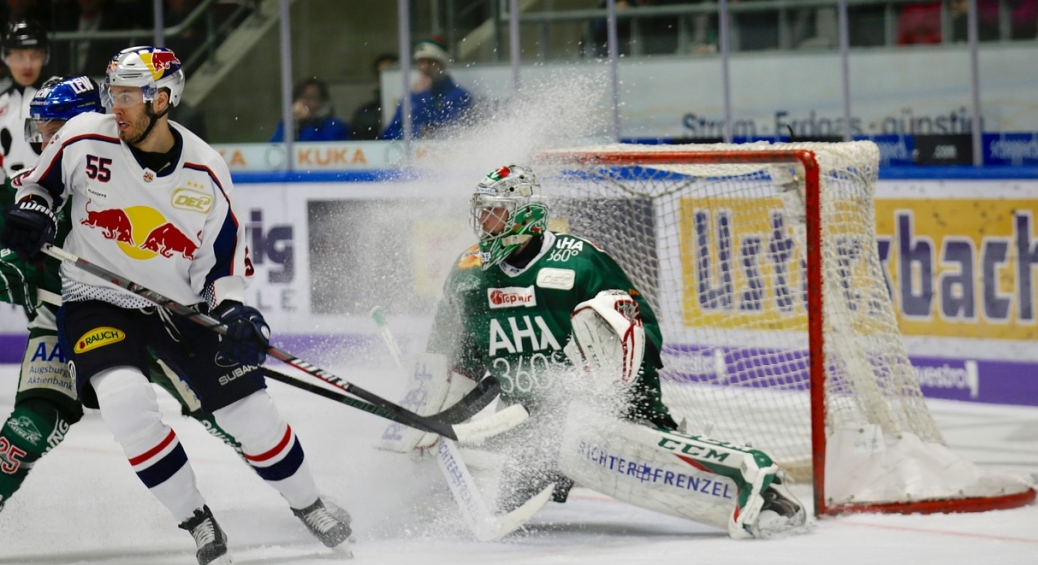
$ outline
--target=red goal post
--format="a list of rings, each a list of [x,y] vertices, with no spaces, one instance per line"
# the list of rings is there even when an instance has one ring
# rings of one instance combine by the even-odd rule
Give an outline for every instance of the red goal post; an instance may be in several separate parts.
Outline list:
[[[873,202],[879,162],[878,148],[871,142],[665,146],[611,145],[545,152],[535,158],[557,228],[568,229],[605,247],[641,289],[659,318],[664,337],[663,399],[691,433],[751,445],[773,456],[793,477],[813,482],[815,515],[861,512],[915,513],[980,511],[1023,506],[1036,498],[1028,478],[981,469],[949,450],[925,404],[901,338],[876,246]]]

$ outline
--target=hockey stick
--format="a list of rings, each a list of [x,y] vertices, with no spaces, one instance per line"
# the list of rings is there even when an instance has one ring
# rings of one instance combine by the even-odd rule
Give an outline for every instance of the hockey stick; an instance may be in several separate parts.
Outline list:
[[[443,474],[469,528],[481,542],[500,538],[518,529],[547,503],[556,485],[551,484],[521,506],[504,515],[496,516],[491,514],[462,458],[455,442],[443,436],[436,444],[436,454],[438,466]],[[398,369],[403,376],[407,374],[399,348],[380,309],[376,306],[371,313]],[[455,429],[461,428],[464,424],[459,424]]]
[[[42,249],[44,253],[112,283],[172,312],[208,328],[221,335],[226,335],[226,327],[215,319],[176,302],[152,290],[142,286],[51,244],[45,244]],[[280,360],[341,389],[401,418],[421,425],[415,426],[424,429],[432,429],[447,437],[456,437],[450,426],[421,416],[361,388],[274,346],[268,346],[267,353]],[[500,386],[495,380],[485,379],[476,386],[489,389]],[[496,394],[488,394],[489,390],[484,390],[474,396],[489,403]]]
[[[261,365],[259,369],[266,377],[329,399],[364,411],[391,421],[397,422],[429,433],[448,435],[452,432],[456,434],[451,424],[459,416],[451,410],[458,407],[466,401],[465,398],[451,409],[417,420],[332,390],[310,383],[295,378]],[[467,419],[462,411],[462,419]],[[483,391],[473,391],[479,393]]]
[[[489,438],[516,427],[529,417],[528,411],[521,404],[515,404],[488,416],[472,422],[462,422],[473,416],[490,402],[479,405],[479,410],[472,410],[464,418],[447,420],[454,424],[453,428],[457,435],[456,440],[462,444],[479,444]],[[389,329],[388,324],[380,307],[376,306],[369,312],[377,326],[391,356],[401,374],[407,375],[407,370],[404,366],[401,353],[397,343]],[[440,414],[465,406],[464,399]],[[468,407],[473,408],[472,403],[468,403]]]

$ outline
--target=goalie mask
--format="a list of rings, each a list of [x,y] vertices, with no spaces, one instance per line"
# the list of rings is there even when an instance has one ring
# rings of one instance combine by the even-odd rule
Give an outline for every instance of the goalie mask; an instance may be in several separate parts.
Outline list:
[[[547,230],[548,208],[540,194],[540,186],[536,176],[529,168],[516,165],[507,165],[491,172],[478,184],[473,196],[471,206],[471,224],[479,240],[482,270],[486,270],[502,261],[535,236],[543,234]]]

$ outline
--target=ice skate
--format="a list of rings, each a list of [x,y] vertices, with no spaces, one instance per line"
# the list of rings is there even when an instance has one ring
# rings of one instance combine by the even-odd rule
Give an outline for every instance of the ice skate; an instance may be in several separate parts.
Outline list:
[[[352,532],[350,527],[348,513],[345,520],[336,517],[319,498],[315,503],[304,509],[293,509],[293,513],[306,525],[307,529],[326,546],[349,552],[348,545],[348,540]]]
[[[786,486],[777,480],[760,494],[764,500],[760,513],[756,522],[750,529],[753,537],[766,539],[775,536],[779,536],[804,530],[807,522],[807,517],[804,508]]]
[[[181,529],[187,530],[194,538],[197,546],[196,557],[199,565],[232,565],[232,561],[227,552],[227,537],[216,521],[208,507],[204,506],[201,510],[196,510],[192,517],[179,525]]]

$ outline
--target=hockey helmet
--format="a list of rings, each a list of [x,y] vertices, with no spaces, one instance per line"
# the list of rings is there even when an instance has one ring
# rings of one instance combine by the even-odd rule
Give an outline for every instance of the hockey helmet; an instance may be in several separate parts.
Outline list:
[[[471,203],[471,225],[479,240],[482,270],[486,270],[502,261],[532,238],[547,231],[548,207],[541,194],[539,181],[533,171],[527,167],[518,165],[508,165],[488,173],[475,189]]]
[[[7,23],[0,44],[0,58],[6,59],[12,49],[38,49],[44,51],[44,64],[48,63],[50,53],[48,35],[40,23],[34,20],[18,20]]]
[[[47,80],[35,94],[29,104],[29,116],[25,122],[25,132],[26,142],[42,142],[42,135],[36,127],[37,122],[44,122],[54,120],[66,121],[80,114],[90,112],[105,112],[100,100],[99,86],[88,76],[68,77],[59,77],[55,76]]]
[[[113,104],[110,89],[117,86],[133,86],[141,88],[145,102],[151,102],[161,88],[169,89],[170,106],[176,106],[180,101],[185,82],[185,77],[180,61],[172,50],[162,47],[139,46],[125,49],[116,54],[110,61],[101,90],[101,98],[104,105],[110,108]]]

